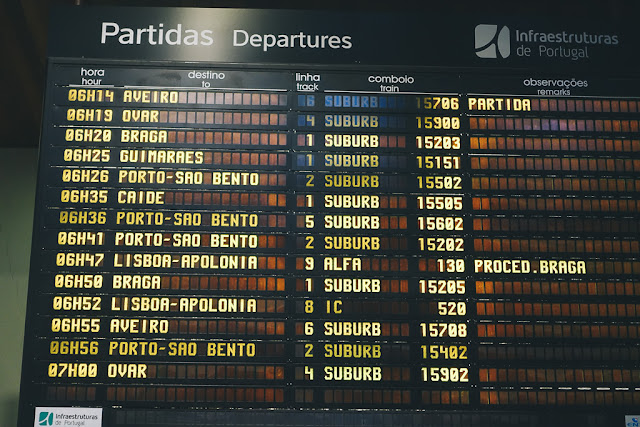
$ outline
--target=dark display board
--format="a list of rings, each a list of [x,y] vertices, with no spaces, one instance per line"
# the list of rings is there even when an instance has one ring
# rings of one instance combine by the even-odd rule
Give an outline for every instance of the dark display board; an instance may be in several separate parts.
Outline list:
[[[640,84],[636,73],[638,41],[631,24],[533,21],[500,17],[430,17],[431,26],[420,25],[425,16],[193,9],[57,9],[52,21],[22,383],[20,426],[371,425],[637,426],[640,403]]]

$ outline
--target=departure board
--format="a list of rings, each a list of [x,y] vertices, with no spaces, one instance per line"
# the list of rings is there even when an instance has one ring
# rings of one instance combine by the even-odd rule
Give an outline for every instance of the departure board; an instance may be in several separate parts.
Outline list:
[[[631,24],[529,21],[522,17],[442,17],[426,28],[420,15],[199,9],[77,8],[56,9],[51,28],[22,380],[20,426],[390,425],[397,426],[637,426],[640,410],[640,85],[637,70],[638,37]]]

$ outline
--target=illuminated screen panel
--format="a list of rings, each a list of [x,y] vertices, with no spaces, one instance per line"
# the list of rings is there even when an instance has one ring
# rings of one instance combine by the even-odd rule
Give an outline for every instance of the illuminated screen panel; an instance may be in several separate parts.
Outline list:
[[[587,39],[590,27],[565,35],[559,50],[550,50],[515,20],[503,29],[464,18],[453,25],[471,37],[451,36],[446,52],[433,48],[420,57],[404,48],[389,50],[387,40],[407,44],[418,16],[391,15],[384,18],[408,28],[405,36],[351,24],[353,16],[346,14],[177,9],[68,9],[55,11],[49,59],[25,347],[20,421],[25,427],[83,420],[87,426],[296,425],[562,425],[567,418],[591,426],[632,423],[640,403],[640,279],[639,197],[640,99],[636,76],[607,68],[611,60],[628,61],[637,41],[617,26]],[[87,37],[73,39],[61,25],[76,17]],[[271,36],[248,30],[262,20],[274,22]],[[291,31],[292,22],[306,24],[307,32]]]

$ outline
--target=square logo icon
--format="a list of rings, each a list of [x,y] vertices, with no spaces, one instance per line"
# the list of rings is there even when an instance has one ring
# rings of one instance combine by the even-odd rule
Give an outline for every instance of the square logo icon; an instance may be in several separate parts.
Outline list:
[[[506,58],[510,56],[511,50],[510,31],[507,26],[501,26],[493,24],[480,24],[475,27],[475,52],[478,57],[483,58],[490,58],[494,59],[501,58]]]
[[[53,426],[54,414],[53,412],[45,411],[41,411],[38,415],[36,420],[37,426]]]

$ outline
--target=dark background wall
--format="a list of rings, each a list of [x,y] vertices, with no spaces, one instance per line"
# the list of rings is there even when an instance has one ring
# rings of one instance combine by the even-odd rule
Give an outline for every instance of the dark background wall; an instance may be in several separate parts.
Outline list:
[[[0,306],[0,427],[11,427],[16,425],[26,299],[28,273],[35,191],[37,150],[33,148],[0,147]]]

